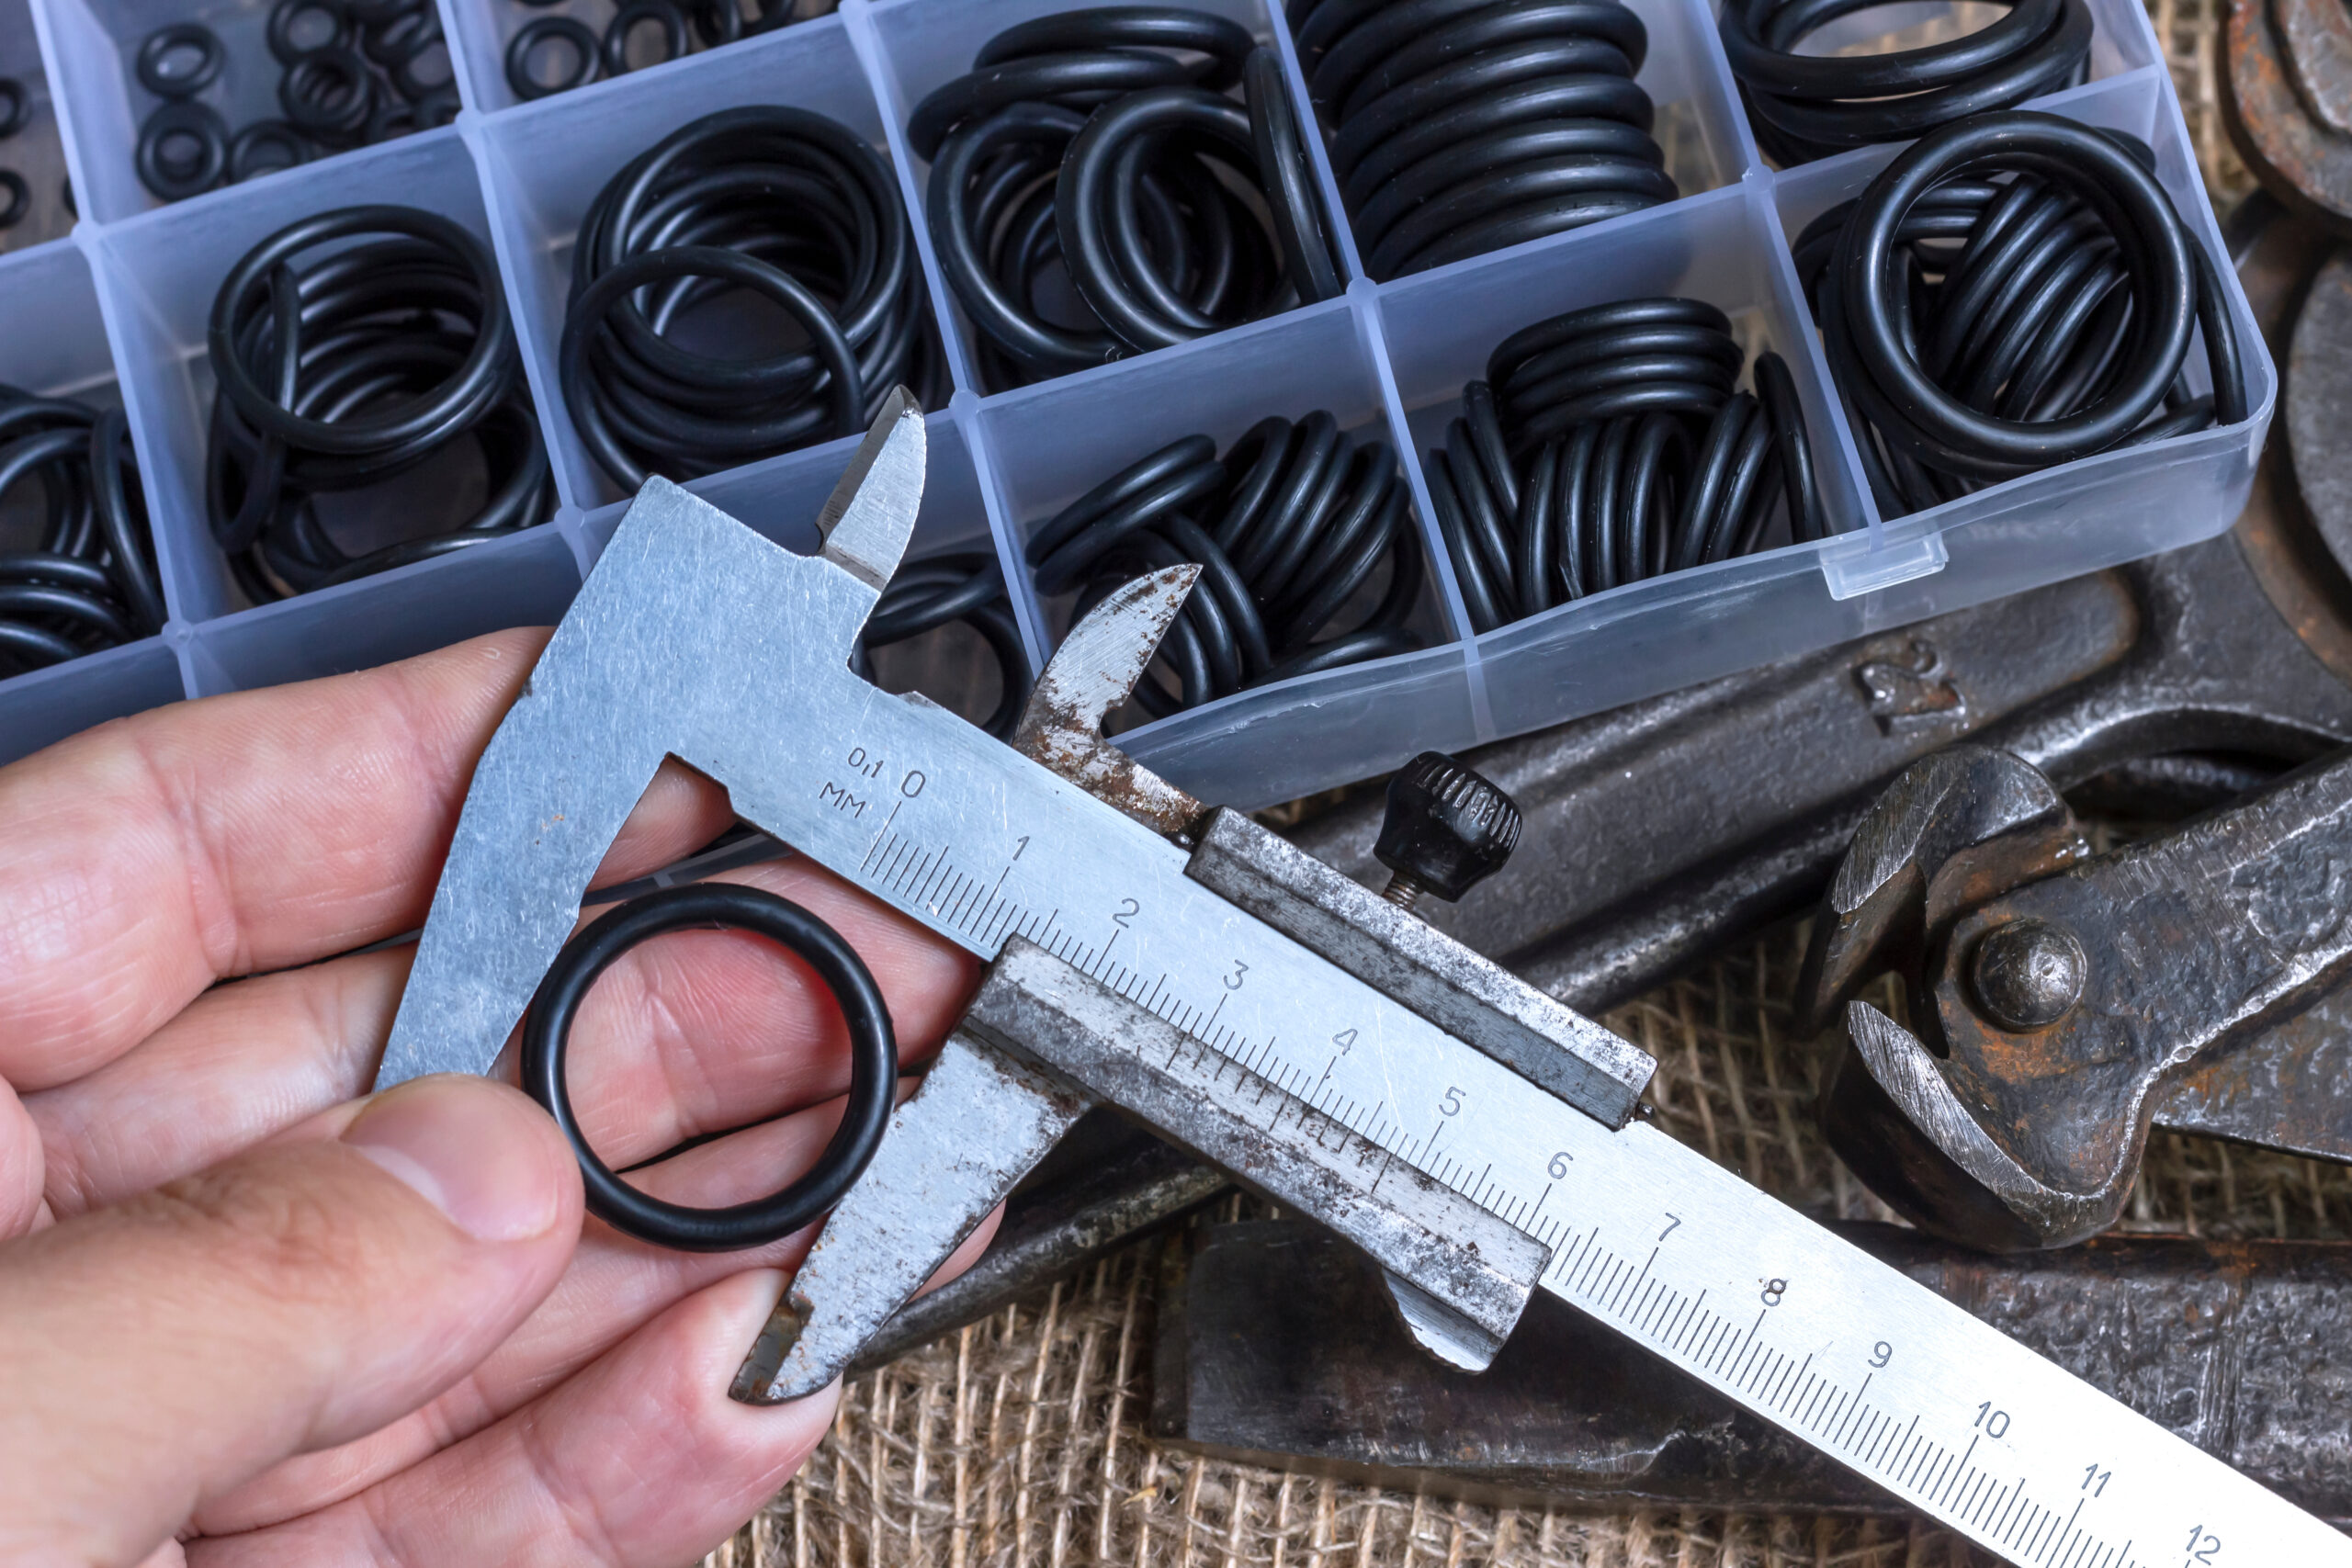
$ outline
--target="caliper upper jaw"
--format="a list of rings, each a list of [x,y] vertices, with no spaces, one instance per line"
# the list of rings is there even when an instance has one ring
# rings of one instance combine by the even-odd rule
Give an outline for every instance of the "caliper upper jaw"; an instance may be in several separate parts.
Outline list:
[[[1186,833],[1205,810],[1203,803],[1138,763],[1103,738],[1102,722],[1109,712],[1126,702],[1202,573],[1199,565],[1187,564],[1146,574],[1117,588],[1072,627],[1041,673],[1020,718],[1013,739],[1014,749],[1144,825],[1172,838]]]
[[[1986,1122],[1998,1110],[1956,1088],[1937,998],[1939,979],[1951,968],[1952,931],[1970,912],[2019,886],[2045,878],[2088,854],[2081,829],[2049,778],[2008,752],[1962,745],[1924,759],[1905,772],[1867,814],[1818,915],[1798,990],[1799,1027],[1817,1032],[1842,1010],[1849,1040],[1823,1091],[1822,1122],[1830,1145],[1880,1196],[1924,1229],[1991,1251],[2050,1246],[2054,1235],[2098,1229],[2114,1204],[2111,1191],[2069,1192],[2042,1182],[2007,1151]],[[1905,976],[1913,1028],[1905,1027],[1855,994],[1889,970]]]

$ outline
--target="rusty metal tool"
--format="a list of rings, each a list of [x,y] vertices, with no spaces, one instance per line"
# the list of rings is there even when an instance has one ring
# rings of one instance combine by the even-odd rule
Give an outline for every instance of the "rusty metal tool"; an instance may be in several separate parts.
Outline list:
[[[763,1403],[822,1388],[1087,1107],[1111,1103],[1369,1253],[1414,1340],[1461,1367],[1487,1365],[1536,1292],[1556,1296],[1972,1539],[2047,1568],[2129,1568],[2175,1560],[2352,1565],[2351,1540],[1760,1192],[1634,1114],[1652,1064],[1640,1052],[1238,813],[1206,808],[1102,740],[1100,719],[1132,689],[1196,572],[1183,568],[1130,583],[1077,626],[1040,680],[1013,750],[931,704],[881,694],[849,670],[849,650],[904,548],[921,496],[923,422],[903,396],[867,438],[821,518],[821,554],[796,558],[678,488],[655,480],[634,502],[475,772],[379,1080],[438,1069],[488,1070],[572,926],[591,874],[666,755],[725,784],[742,818],[992,964],[963,1020],[823,1232],[735,1381],[737,1397]],[[1508,846],[1515,827],[1492,786],[1443,758],[1399,788],[1398,869],[1445,892]]]
[[[1348,1249],[1300,1221],[1202,1225],[1166,1248],[1158,1299],[1150,1430],[1164,1444],[1225,1458],[1490,1503],[1599,1509],[1688,1508],[1756,1514],[1897,1514],[1897,1499],[1554,1301],[1538,1300],[1487,1375],[1471,1377],[1418,1356],[1379,1304],[1377,1277]],[[2208,1241],[2180,1236],[2111,1236],[2060,1251],[1992,1258],[1899,1226],[1847,1223],[1832,1227],[1877,1258],[2338,1528],[2352,1526],[2352,1434],[2343,1417],[2352,1389],[2352,1242]]]
[[[2339,0],[2232,0],[2223,30],[2221,102],[2232,141],[2266,189],[2294,209],[2352,235],[2352,19]]]
[[[2352,1161],[2352,753],[2293,772],[2248,802],[2096,858],[2054,784],[2030,764],[1999,750],[1962,746],[1915,764],[1866,818],[1826,900],[1800,985],[1801,1028],[1844,1013],[1849,1043],[1824,1091],[1824,1131],[1854,1170],[1907,1217],[1952,1239],[1996,1250],[2064,1245],[2103,1230],[2121,1213],[2159,1106],[2171,1105],[2168,1122],[2322,1157]],[[1854,996],[1889,967],[1905,976],[1910,1028]]]

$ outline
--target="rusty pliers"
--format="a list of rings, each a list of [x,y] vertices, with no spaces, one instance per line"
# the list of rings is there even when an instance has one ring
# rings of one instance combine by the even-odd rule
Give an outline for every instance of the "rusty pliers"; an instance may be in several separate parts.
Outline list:
[[[1824,1128],[1839,1155],[1884,1199],[1926,1229],[1996,1251],[2062,1245],[2103,1230],[2121,1213],[2153,1123],[2352,1162],[2352,751],[2289,773],[2249,801],[2098,856],[2052,781],[2008,751],[1966,745],[1938,753],[1908,769],[1868,813],[1821,908],[1799,992],[1801,1024],[1819,1028],[1842,1007],[1849,1041],[1824,1091]],[[1856,994],[1890,968],[1906,980],[1908,1028]]]

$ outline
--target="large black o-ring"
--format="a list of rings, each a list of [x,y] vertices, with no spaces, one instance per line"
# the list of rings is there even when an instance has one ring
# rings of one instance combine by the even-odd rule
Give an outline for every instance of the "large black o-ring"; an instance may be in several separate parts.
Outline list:
[[[505,51],[504,71],[509,87],[520,100],[530,101],[565,92],[587,83],[594,74],[601,60],[598,37],[588,26],[568,16],[548,16],[530,20],[512,37]],[[530,57],[540,45],[551,43],[572,51],[575,63],[570,73],[552,83],[543,83],[531,74]]]
[[[681,1251],[718,1252],[758,1247],[798,1231],[835,1206],[865,1170],[884,1136],[895,1099],[899,1053],[888,1011],[872,975],[848,942],[811,912],[772,893],[736,884],[703,883],[657,891],[610,910],[568,942],[541,983],[526,1014],[522,1038],[522,1087],[551,1114],[578,1157],[590,1212],[625,1235]],[[843,1010],[851,1044],[851,1080],[843,1120],[809,1172],[769,1197],[723,1208],[694,1208],[657,1199],[624,1182],[591,1147],[573,1113],[564,1069],[570,1032],[580,1005],[604,970],[631,948],[657,935],[691,928],[744,930],[768,938],[808,962]]]
[[[0,141],[11,138],[23,130],[29,118],[28,95],[22,82],[13,77],[0,76],[0,104],[6,107],[0,110]]]
[[[0,207],[0,230],[6,230],[14,227],[23,220],[29,207],[29,190],[23,177],[11,170],[0,169],[0,192],[6,192],[7,199],[5,207]]]
[[[184,22],[161,28],[143,39],[135,60],[135,73],[142,87],[157,97],[171,100],[190,97],[212,85],[222,73],[227,57],[225,47],[216,33],[200,23]],[[197,65],[184,73],[166,73],[163,62],[177,51],[193,49],[199,55]]]

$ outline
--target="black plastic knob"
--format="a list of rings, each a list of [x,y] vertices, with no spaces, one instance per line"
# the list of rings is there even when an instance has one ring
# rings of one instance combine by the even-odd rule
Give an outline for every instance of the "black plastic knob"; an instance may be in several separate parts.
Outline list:
[[[1386,814],[1374,853],[1394,874],[1385,896],[1408,909],[1424,891],[1451,903],[1503,865],[1518,842],[1522,821],[1517,807],[1504,792],[1459,761],[1442,752],[1426,751],[1416,758],[1388,784]]]

